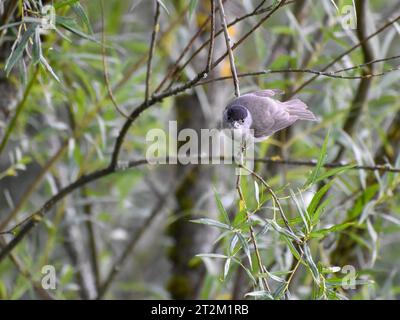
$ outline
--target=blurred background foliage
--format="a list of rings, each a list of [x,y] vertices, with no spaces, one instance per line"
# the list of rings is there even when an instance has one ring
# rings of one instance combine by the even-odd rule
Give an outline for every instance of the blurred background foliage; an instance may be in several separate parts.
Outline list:
[[[314,75],[304,72],[273,72],[239,79],[242,93],[261,88],[277,88],[285,91],[284,100],[296,93],[321,120],[317,123],[299,123],[257,146],[257,157],[270,159],[321,160],[313,167],[258,162],[255,169],[275,190],[293,231],[289,231],[276,210],[276,204],[260,181],[250,176],[243,178],[242,184],[246,205],[254,214],[247,221],[242,201],[238,203],[233,166],[142,166],[117,172],[80,187],[57,203],[42,220],[0,264],[0,299],[150,299],[191,298],[214,299],[346,299],[395,299],[399,297],[400,278],[398,274],[400,223],[399,174],[395,172],[355,170],[348,166],[332,169],[322,167],[330,162],[372,166],[379,164],[400,168],[400,73],[387,71],[398,67],[398,58],[339,73],[347,76],[365,76],[359,79],[344,79],[321,76],[305,87],[300,86]],[[110,88],[123,113],[128,114],[143,101],[146,88],[146,72],[156,1],[125,0],[91,1],[0,0],[0,230],[5,231],[27,218],[60,190],[82,176],[108,166],[118,133],[126,120],[111,102],[105,79],[104,58],[107,66]],[[371,34],[400,15],[399,1],[357,0],[295,0],[282,6],[234,51],[237,70],[241,73],[269,70],[306,69],[320,70]],[[185,62],[210,36],[210,1],[162,0],[160,4],[159,30],[152,62],[151,94],[170,71],[188,43],[192,43],[181,62],[172,87],[194,78],[203,69],[207,59],[207,45],[183,68]],[[131,126],[125,138],[119,160],[123,163],[144,157],[147,149],[146,134],[152,128],[168,129],[168,120],[178,119],[180,128],[218,128],[223,107],[233,98],[233,83],[227,80],[199,86],[153,105]],[[400,55],[399,24],[395,22],[339,59],[327,71],[349,68],[374,60]],[[233,41],[237,41],[280,1],[225,0],[224,4],[228,22],[261,9],[270,8],[261,14],[252,14],[228,29]],[[41,9],[47,4],[54,4],[57,27],[41,34],[35,23],[26,18],[41,18]],[[57,290],[44,290],[41,285],[43,265],[54,265],[57,277]],[[359,24],[356,29],[342,28],[343,8],[355,9]],[[210,79],[230,75],[229,59],[225,59],[207,75]],[[348,290],[342,287],[348,264],[356,270],[356,288]],[[264,270],[260,270],[251,240],[250,225],[254,230]],[[215,41],[214,61],[227,51],[221,34]],[[0,247],[12,240],[23,225],[2,235]],[[216,13],[216,30],[221,25]],[[383,76],[364,77],[383,72]],[[159,92],[168,87],[168,80]],[[267,278],[270,288],[264,286]]]

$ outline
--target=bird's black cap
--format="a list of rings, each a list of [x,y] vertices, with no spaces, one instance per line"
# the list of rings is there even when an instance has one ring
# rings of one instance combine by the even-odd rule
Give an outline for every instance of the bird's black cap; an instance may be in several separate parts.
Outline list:
[[[244,120],[247,116],[247,110],[245,107],[238,105],[233,105],[228,108],[227,113],[228,119],[231,121],[235,121]]]

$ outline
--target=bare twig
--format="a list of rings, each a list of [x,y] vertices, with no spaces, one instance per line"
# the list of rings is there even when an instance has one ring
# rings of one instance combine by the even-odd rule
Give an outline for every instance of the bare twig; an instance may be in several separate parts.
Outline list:
[[[105,26],[104,11],[104,7],[103,0],[100,1],[101,13],[101,17],[102,37],[102,41],[101,45],[102,51],[103,73],[107,91],[109,98],[117,111],[124,117],[128,119],[130,117],[122,110],[117,102],[110,84],[106,54],[106,47],[105,42],[106,44]]]
[[[334,59],[320,71],[324,72],[343,58],[355,50],[374,37],[382,32],[389,27],[394,24],[399,20],[400,20],[400,16],[397,16],[397,17],[391,20],[386,23],[380,28],[375,32],[365,38],[361,41],[359,42],[349,49],[345,51]],[[290,95],[293,96],[299,92],[305,87],[311,83],[316,79],[317,79],[319,75],[316,75],[303,83],[297,88],[293,91],[294,92]]]
[[[277,8],[274,4],[266,8],[259,9],[259,6],[253,11],[242,16],[237,18],[228,24],[227,27],[229,28],[246,19],[255,16],[260,15],[269,11],[272,15],[276,10]],[[176,80],[179,73],[186,68],[187,65],[199,54],[210,42],[210,40],[207,40],[192,54],[180,68],[176,70],[176,72],[171,76],[172,78],[166,90],[170,89]],[[215,37],[216,37],[223,33],[223,28],[216,32]],[[293,3],[295,1],[286,1],[282,6]],[[250,33],[248,33],[242,38],[247,38]],[[266,17],[266,19],[263,19],[263,23],[268,18],[270,17]],[[222,58],[222,60],[227,56],[225,54]],[[217,64],[218,64],[222,61],[220,59]],[[215,11],[219,10],[218,6]],[[215,67],[215,64],[212,65]],[[264,3],[264,1],[261,2]]]
[[[167,81],[175,76],[179,70],[179,65],[182,60],[192,47],[197,39],[202,33],[211,19],[211,35],[209,41],[212,46],[210,44],[210,48],[214,48],[213,44],[215,39],[215,11],[220,8],[215,8],[214,4],[214,0],[210,0],[211,4],[211,13],[203,23],[202,23],[197,31],[191,38],[178,57],[173,65],[157,87],[154,92],[156,95],[162,88]],[[210,49],[208,57],[210,58]],[[222,0],[225,1],[227,0]]]
[[[400,55],[395,55],[397,56],[393,56],[385,58],[377,59],[361,64],[355,66],[337,70],[332,73],[338,73],[356,69],[360,69],[366,66],[368,66],[377,63],[400,59]]]
[[[229,33],[226,21],[226,17],[224,9],[222,2],[222,0],[218,0],[219,2],[219,9],[221,22],[224,32],[225,41],[228,53],[230,63],[230,67],[233,81],[235,90],[235,96],[238,97],[240,96],[239,80],[237,74],[235,63],[235,59],[231,48],[232,44],[232,42]]]
[[[327,168],[343,168],[347,167],[351,170],[377,171],[385,172],[400,173],[400,168],[394,168],[387,165],[363,166],[365,165],[354,165],[350,163],[326,163],[321,166]],[[302,166],[313,167],[317,165],[317,161],[315,160],[308,161],[292,160],[279,159],[267,158],[259,158],[254,160],[255,162],[259,162],[271,164],[276,164],[296,166]]]
[[[158,0],[156,0],[156,10],[154,18],[154,23],[153,28],[150,45],[148,62],[147,65],[146,80],[145,97],[145,101],[147,105],[149,97],[150,91],[150,83],[152,71],[152,60],[154,55],[156,39],[159,30],[160,4]]]
[[[41,221],[43,217],[56,203],[75,190],[80,187],[118,171],[143,165],[148,164],[148,160],[144,159],[132,161],[122,168],[114,167],[109,167],[105,169],[96,171],[89,175],[83,176],[71,184],[60,190],[56,195],[51,198],[36,212],[9,230],[0,233],[0,235],[13,234],[16,228],[21,227],[21,229],[17,235],[5,246],[0,250],[0,262],[13,250],[18,243],[23,240],[35,226]],[[265,159],[253,159],[257,162],[265,162],[279,164],[309,166],[316,166],[316,161],[304,161],[276,160],[267,158]],[[391,168],[386,166],[379,165],[375,166],[354,166],[348,169],[365,170],[375,170],[389,172],[400,173],[400,168]],[[330,168],[342,167],[349,166],[349,164],[328,164],[330,163],[322,165],[325,167]],[[285,225],[288,221],[284,219]],[[276,194],[273,198],[277,199]],[[267,190],[273,190],[268,187]]]
[[[297,262],[293,262],[294,266],[291,270],[289,275],[286,281],[286,284],[284,289],[282,293],[282,295],[287,291],[288,291],[293,279],[293,278],[301,263],[304,255],[304,252],[302,251]]]
[[[129,67],[127,69],[124,73],[122,77],[114,87],[113,89],[114,91],[120,88],[127,83],[127,82],[135,71],[137,71],[142,65],[148,61],[148,52],[146,52],[134,63]],[[186,5],[186,6],[174,21],[170,24],[166,30],[162,32],[158,38],[159,42],[172,32],[179,23],[184,19],[187,12],[189,8],[189,4]]]
[[[132,124],[137,118],[143,112],[151,106],[167,97],[173,96],[188,89],[192,88],[201,80],[208,74],[204,69],[202,72],[198,73],[198,75],[191,80],[175,88],[168,89],[157,95],[153,95],[149,101],[145,101],[134,110],[121,129],[114,146],[112,157],[109,168],[116,168],[118,158],[121,147],[125,137],[129,129]],[[279,8],[285,4],[285,0],[282,0],[264,17],[244,35],[233,45],[232,50],[236,49],[246,39],[258,28],[276,12]],[[214,69],[227,55],[227,53],[221,55],[217,61],[212,64],[211,69]]]
[[[210,0],[211,12],[210,40],[210,44],[208,53],[207,60],[206,72],[208,73],[211,69],[211,68],[213,61],[214,48],[215,40],[215,7],[214,0]]]
[[[267,20],[286,3],[286,0],[282,0],[272,9],[257,23],[245,34],[236,42],[235,42],[231,48],[232,52],[234,50],[240,45],[252,34]],[[228,54],[228,51],[213,63],[213,68],[217,66],[221,61],[223,61]]]
[[[323,72],[315,70],[307,69],[288,69],[272,70],[260,71],[238,74],[237,76],[240,78],[247,77],[251,77],[270,74],[279,73],[309,73],[332,78],[353,80],[358,79],[367,79],[375,77],[380,77],[392,72],[400,71],[400,67],[394,68],[379,73],[371,74],[366,74],[359,76],[349,76],[337,75],[330,72]],[[212,79],[206,80],[196,84],[196,86],[204,85],[209,83],[232,79],[232,76],[223,76],[225,77],[220,77]]]

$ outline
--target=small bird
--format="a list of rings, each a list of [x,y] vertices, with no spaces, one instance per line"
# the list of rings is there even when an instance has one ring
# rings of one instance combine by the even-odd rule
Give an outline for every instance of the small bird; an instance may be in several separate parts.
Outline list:
[[[272,98],[276,95],[284,93],[280,90],[276,89],[270,89],[252,92],[245,94],[235,99],[227,105],[223,113],[223,129],[232,129],[235,131],[239,131],[240,135],[252,133],[251,134],[255,142],[264,141],[273,134],[293,124],[298,120],[318,121],[315,115],[310,111],[305,103],[298,99],[282,102]]]

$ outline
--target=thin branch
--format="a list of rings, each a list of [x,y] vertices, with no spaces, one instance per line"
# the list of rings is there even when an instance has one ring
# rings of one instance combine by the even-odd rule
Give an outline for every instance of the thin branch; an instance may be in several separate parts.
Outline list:
[[[160,91],[168,79],[175,76],[179,69],[179,65],[182,60],[186,54],[191,48],[194,44],[196,39],[200,36],[206,27],[209,21],[211,20],[211,32],[210,43],[215,41],[215,11],[214,0],[210,0],[211,2],[211,14],[207,18],[201,25],[197,31],[188,42],[173,65],[157,87],[154,92],[155,95]],[[215,9],[219,11],[219,8]],[[209,58],[210,56],[210,50],[209,52]],[[212,49],[214,45],[211,47]],[[222,0],[225,1],[227,0]]]
[[[400,173],[400,168],[394,168],[389,165],[376,165],[372,166],[362,165],[354,165],[350,163],[345,163],[339,162],[341,163],[326,163],[321,166],[327,168],[343,168],[348,167],[349,170],[375,171],[396,173]],[[301,166],[314,167],[318,164],[316,160],[303,161],[297,160],[292,160],[265,158],[254,159],[255,162],[259,162],[263,163],[284,165],[297,166]]]
[[[288,292],[289,288],[294,276],[300,265],[304,256],[304,252],[302,251],[299,257],[299,258],[290,272],[290,273],[286,281],[286,284],[284,289],[282,293],[282,296],[287,290]]]
[[[264,185],[264,186],[270,194],[273,200],[278,207],[278,210],[288,230],[292,232],[294,235],[294,233],[285,214],[278,198],[274,191],[268,183],[258,174],[252,170],[242,164],[239,166],[247,171]]]
[[[267,20],[286,3],[286,0],[281,0],[278,5],[277,5],[270,11],[244,35],[236,42],[235,42],[231,48],[232,51],[236,49],[239,46],[251,35]],[[220,57],[217,61],[215,61],[212,67],[214,68],[222,61],[223,61],[228,54],[228,51]]]
[[[214,0],[210,0],[211,12],[211,21],[210,30],[211,28],[210,35],[210,41],[209,39],[210,44],[207,59],[207,63],[206,72],[208,73],[211,69],[211,68],[213,61],[214,48],[215,40],[215,7]]]
[[[124,71],[122,78],[118,82],[114,87],[113,89],[114,91],[121,88],[122,86],[126,84],[135,71],[137,71],[142,65],[148,61],[148,52],[146,52],[134,63]],[[189,8],[189,4],[187,4],[185,8],[183,10],[174,21],[170,24],[166,30],[162,32],[158,38],[159,41],[164,38],[171,33],[180,22],[184,19]]]
[[[222,0],[217,0],[219,1],[220,15],[221,22],[224,32],[225,41],[228,53],[230,63],[230,67],[234,85],[235,91],[235,96],[238,97],[240,96],[239,80],[238,78],[236,69],[234,56],[231,48],[232,44],[232,42],[229,33],[226,21],[226,17],[224,9],[222,2]]]
[[[198,75],[191,80],[175,88],[166,89],[160,94],[153,95],[151,99],[142,103],[130,114],[130,118],[126,120],[117,138],[115,143],[109,168],[115,168],[117,164],[118,160],[119,153],[121,149],[124,139],[130,127],[140,114],[150,107],[156,103],[161,101],[165,98],[173,96],[177,94],[185,91],[194,87],[199,81],[203,79],[207,76],[207,71],[206,73],[204,69],[202,72],[198,73]],[[244,35],[233,45],[232,50],[234,50],[258,28],[276,12],[279,8],[285,4],[286,0],[283,0],[276,6],[264,17]],[[225,52],[218,60],[212,64],[211,69],[213,69],[228,55]]]
[[[347,79],[351,80],[358,79],[367,79],[375,77],[380,77],[396,71],[400,71],[400,67],[398,67],[386,70],[379,73],[368,73],[358,76],[351,76],[339,75],[337,74],[348,70],[361,68],[367,65],[383,61],[400,58],[400,56],[376,60],[372,62],[362,64],[349,68],[342,69],[330,72],[326,72],[310,69],[294,69],[290,68],[286,69],[275,69],[251,72],[244,73],[238,74],[238,78],[252,77],[280,73],[306,73],[313,74],[326,77],[340,79]],[[232,76],[225,76],[223,77],[219,77],[202,81],[196,84],[196,86],[206,85],[206,84],[232,79]]]
[[[22,100],[21,100],[16,108],[15,114],[11,121],[10,122],[6,130],[3,138],[0,144],[0,154],[2,153],[14,128],[16,124],[20,114],[24,107],[28,97],[34,84],[36,79],[39,72],[39,68],[37,67],[36,67],[31,79],[28,84],[24,92],[24,94]]]
[[[368,66],[377,63],[400,59],[400,55],[395,55],[397,56],[393,56],[385,58],[377,59],[361,64],[355,66],[337,70],[332,73],[338,73],[356,69],[360,69],[366,66]]]
[[[256,9],[249,13],[237,18],[228,24],[227,27],[229,28],[246,19],[255,16],[260,15],[267,12],[275,12],[277,8],[273,5],[262,9],[258,9],[259,6],[256,7]],[[210,42],[210,40],[207,40],[192,54],[180,68],[176,70],[176,71],[172,76],[172,78],[166,90],[169,90],[175,82],[179,73],[186,68],[187,65],[207,46]],[[216,32],[215,37],[216,37],[223,33],[223,28]],[[282,6],[294,3],[294,1],[286,1]],[[245,35],[246,39],[250,33],[249,33]],[[224,54],[222,60],[227,56]],[[215,10],[219,10],[218,6]],[[218,61],[218,65],[221,61]],[[215,67],[215,63],[213,66]],[[264,3],[264,1],[261,2]]]
[[[399,20],[400,20],[400,15],[385,24],[375,32],[370,35],[359,42],[355,45],[338,56],[321,70],[323,72],[327,70],[343,58],[355,50],[374,37],[382,32],[389,27],[394,24]],[[317,79],[319,75],[315,75],[315,76],[311,78],[303,83],[295,90],[294,89],[293,93],[290,95],[293,96],[299,92],[305,87],[311,83],[316,79]]]
[[[153,28],[149,52],[149,56],[147,66],[146,78],[145,99],[146,105],[148,102],[150,90],[150,83],[152,71],[152,62],[154,54],[155,48],[156,39],[160,26],[159,28],[160,8],[160,4],[158,0],[156,0],[156,12],[155,12]]]
[[[111,86],[109,78],[108,66],[106,56],[106,47],[105,42],[106,44],[105,26],[104,11],[104,7],[103,0],[100,1],[101,13],[101,17],[102,39],[101,48],[103,67],[103,72],[104,78],[106,85],[108,96],[117,111],[124,117],[128,119],[129,119],[129,115],[125,114],[126,113],[122,110],[117,102],[112,89]]]
[[[256,240],[254,229],[251,222],[251,215],[248,210],[246,204],[244,196],[241,187],[241,175],[240,172],[237,176],[236,184],[236,188],[239,196],[240,201],[243,205],[246,213],[246,217],[249,225],[250,237],[251,241],[253,245],[256,256],[257,261],[260,271],[260,273],[264,273],[265,271],[264,267]],[[262,279],[265,289],[269,292],[271,292],[268,282],[266,277],[262,277]],[[241,207],[241,205],[238,206]]]
[[[85,220],[85,225],[87,233],[89,246],[89,250],[90,254],[89,255],[91,267],[94,279],[95,280],[96,292],[97,293],[100,287],[101,276],[100,269],[99,259],[98,248],[93,220],[92,204],[88,203],[83,206],[83,211],[87,218]],[[85,188],[81,188],[82,192],[81,193],[84,198],[88,198],[88,190]]]
[[[52,197],[37,211],[12,228],[6,231],[0,232],[0,235],[13,234],[15,229],[21,226],[21,229],[17,235],[0,251],[0,262],[4,259],[25,236],[41,221],[43,217],[56,203],[75,190],[89,183],[119,171],[125,170],[139,166],[145,165],[149,163],[149,161],[145,159],[138,159],[140,160],[131,161],[125,165],[112,167],[96,171],[88,175],[84,175],[71,184],[65,187]],[[254,159],[255,162],[260,162],[276,164],[281,164],[299,166],[308,166],[312,167],[316,165],[316,161],[277,160],[269,158],[262,158],[260,159]],[[349,167],[349,170],[362,170],[400,173],[400,168],[393,168],[385,165],[367,166],[355,166]],[[339,163],[327,163],[322,166],[326,168],[335,168],[352,166],[351,164]]]
[[[42,221],[45,214],[57,203],[67,195],[86,184],[108,175],[115,171],[110,168],[100,170],[96,171],[91,174],[82,176],[74,182],[60,190],[57,194],[52,197],[38,210],[29,217],[29,219],[25,219],[26,223],[22,226],[20,231],[17,234],[0,252],[0,262],[10,253],[21,240],[25,238],[29,233],[38,223]]]

